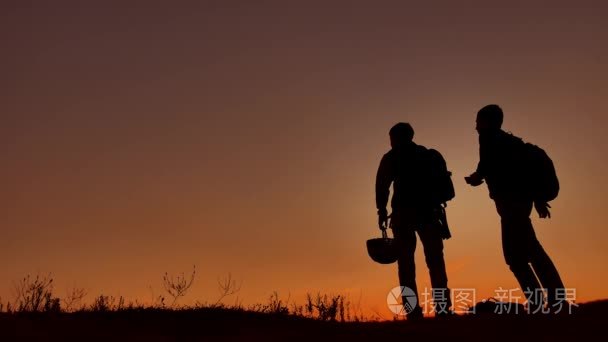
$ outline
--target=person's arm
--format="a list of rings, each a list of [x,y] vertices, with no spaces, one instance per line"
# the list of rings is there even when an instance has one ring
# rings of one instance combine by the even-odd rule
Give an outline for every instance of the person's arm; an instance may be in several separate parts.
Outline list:
[[[485,177],[485,166],[481,144],[481,140],[480,142],[480,160],[477,167],[476,171],[471,174],[470,176],[466,177],[465,178],[466,183],[473,186],[478,186],[482,184]]]
[[[387,213],[387,207],[390,190],[390,186],[394,179],[394,171],[390,159],[388,155],[384,155],[380,163],[377,174],[375,187],[376,191],[376,206],[378,210],[378,217],[379,229],[386,229]]]
[[[481,167],[482,163],[480,162],[475,172],[474,172],[469,176],[465,177],[465,180],[467,184],[474,186],[478,186],[482,184],[485,177],[484,178],[483,172],[483,168]]]

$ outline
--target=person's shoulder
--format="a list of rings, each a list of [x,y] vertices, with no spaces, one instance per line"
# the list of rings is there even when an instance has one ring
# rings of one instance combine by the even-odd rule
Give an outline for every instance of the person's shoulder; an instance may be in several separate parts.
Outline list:
[[[425,159],[430,162],[434,164],[441,163],[445,163],[445,159],[441,152],[438,150],[434,148],[426,148],[424,152]]]
[[[427,146],[416,144],[414,144],[414,151],[420,153],[426,153],[430,149],[426,147]]]
[[[523,139],[521,137],[517,136],[511,132],[501,131],[501,136],[504,141],[515,144],[519,144],[523,143]]]
[[[519,154],[525,148],[526,144],[524,140],[521,137],[517,136],[510,132],[505,132],[503,136],[503,146],[504,146],[508,149],[513,151],[517,151]]]
[[[395,157],[395,151],[392,149],[390,150],[384,154],[383,155],[381,159],[382,162],[388,162],[394,159]]]

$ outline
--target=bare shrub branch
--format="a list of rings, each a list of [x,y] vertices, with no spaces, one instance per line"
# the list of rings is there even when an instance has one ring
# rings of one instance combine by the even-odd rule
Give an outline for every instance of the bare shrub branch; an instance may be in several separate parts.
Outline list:
[[[98,295],[94,300],[90,307],[91,310],[95,312],[105,312],[115,310],[116,306],[115,305],[116,298],[112,296],[102,295]]]
[[[239,292],[241,288],[242,282],[237,284],[236,280],[232,279],[232,276],[229,272],[226,277],[222,278],[218,278],[218,289],[220,293],[220,296],[216,302],[213,306],[220,306],[224,298],[235,294]]]
[[[64,308],[66,312],[71,312],[76,311],[82,309],[82,299],[88,294],[84,288],[74,287],[66,291],[66,296],[63,298]]]
[[[314,297],[308,292],[306,299],[306,303],[303,311],[306,316],[324,321],[336,321],[337,317],[341,321],[345,321],[349,314],[345,312],[345,308],[349,307],[350,303],[345,301],[345,297],[340,295],[330,295],[317,293]]]
[[[187,279],[184,273],[182,273],[176,277],[170,276],[166,272],[163,278],[163,285],[165,290],[173,299],[173,300],[170,306],[173,307],[179,298],[185,296],[187,291],[189,290],[192,285],[195,278],[196,269],[194,264],[193,269],[189,279]]]
[[[28,275],[18,282],[14,284],[15,297],[15,303],[16,311],[21,312],[60,312],[60,299],[52,296],[53,286],[53,279],[51,274],[44,276],[37,275],[34,279],[29,275]]]

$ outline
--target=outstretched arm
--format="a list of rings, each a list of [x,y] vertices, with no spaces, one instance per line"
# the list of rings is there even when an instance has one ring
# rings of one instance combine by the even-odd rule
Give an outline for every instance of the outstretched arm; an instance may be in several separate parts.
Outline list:
[[[465,179],[466,183],[472,186],[479,186],[479,185],[483,184],[483,180],[484,178],[483,173],[483,169],[481,166],[481,161],[478,165],[477,170],[469,176],[465,177]]]
[[[481,142],[481,137],[480,139],[480,148],[479,150],[480,160],[477,167],[476,171],[471,174],[470,176],[466,177],[465,178],[466,183],[472,186],[478,186],[482,184],[483,184],[485,176],[485,169],[486,167],[484,162],[482,145]]]

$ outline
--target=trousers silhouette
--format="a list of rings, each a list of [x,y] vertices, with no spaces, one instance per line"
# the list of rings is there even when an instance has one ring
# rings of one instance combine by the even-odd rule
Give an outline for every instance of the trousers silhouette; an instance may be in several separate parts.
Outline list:
[[[501,218],[502,241],[504,258],[528,298],[532,306],[542,306],[542,289],[547,290],[547,302],[550,306],[557,305],[560,299],[558,293],[564,286],[557,270],[552,261],[536,237],[530,218],[533,204],[532,200],[501,200],[495,199],[496,208]]]
[[[451,306],[450,294],[444,259],[442,239],[440,229],[428,218],[430,214],[424,214],[417,210],[393,210],[391,224],[395,240],[399,247],[398,268],[398,275],[401,286],[409,288],[413,290],[418,300],[416,306],[413,311],[421,312],[419,295],[416,282],[415,251],[417,243],[416,233],[417,231],[424,249],[425,260],[430,274],[435,313],[446,313]],[[407,298],[403,297],[403,303],[407,303]]]

